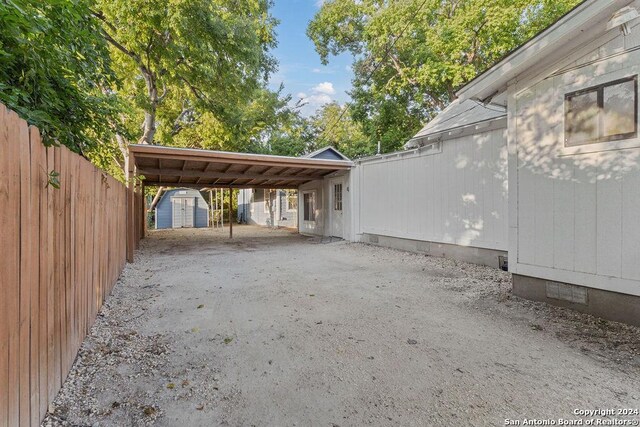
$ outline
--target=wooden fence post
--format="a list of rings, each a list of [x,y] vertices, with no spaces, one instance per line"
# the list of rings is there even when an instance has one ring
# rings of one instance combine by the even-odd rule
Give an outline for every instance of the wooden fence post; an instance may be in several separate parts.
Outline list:
[[[125,165],[126,171],[127,195],[127,207],[126,211],[127,219],[127,238],[126,253],[127,261],[131,263],[134,261],[135,235],[135,211],[134,207],[135,203],[135,189],[133,153],[129,152]]]

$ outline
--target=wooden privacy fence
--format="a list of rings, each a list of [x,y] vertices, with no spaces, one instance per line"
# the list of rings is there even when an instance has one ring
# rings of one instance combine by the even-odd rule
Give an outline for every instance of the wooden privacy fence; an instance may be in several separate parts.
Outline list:
[[[109,294],[125,264],[126,248],[126,212],[127,190],[121,183],[106,175],[83,158],[64,147],[45,147],[41,142],[39,131],[0,104],[0,257],[0,426],[38,425],[69,371],[82,341],[92,325],[105,297]],[[60,189],[47,185],[52,171],[59,172]]]

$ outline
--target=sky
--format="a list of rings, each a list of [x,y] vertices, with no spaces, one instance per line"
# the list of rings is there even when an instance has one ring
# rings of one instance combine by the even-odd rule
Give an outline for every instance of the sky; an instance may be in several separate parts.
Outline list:
[[[293,95],[292,104],[302,98],[307,104],[301,111],[304,116],[311,116],[321,105],[334,101],[343,104],[350,99],[346,91],[350,90],[353,73],[351,69],[352,57],[346,54],[335,57],[331,55],[328,66],[322,65],[313,43],[306,35],[306,29],[308,24],[322,4],[322,0],[276,0],[271,13],[281,22],[276,29],[278,42],[278,47],[272,52],[279,62],[279,70],[272,75],[269,82],[271,89],[277,90],[282,82],[284,86],[284,93]]]

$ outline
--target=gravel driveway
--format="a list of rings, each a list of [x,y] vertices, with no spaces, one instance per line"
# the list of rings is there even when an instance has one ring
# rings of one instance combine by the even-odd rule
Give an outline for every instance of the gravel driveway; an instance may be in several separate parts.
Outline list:
[[[640,329],[518,299],[510,294],[510,275],[493,269],[372,246],[307,238],[288,231],[234,225],[234,240],[228,240],[225,233],[206,230],[155,231],[143,241],[135,263],[127,267],[82,348],[71,374],[45,420],[44,425],[295,426],[412,425],[462,426],[505,425],[505,419],[578,418],[572,414],[575,409],[640,408]]]

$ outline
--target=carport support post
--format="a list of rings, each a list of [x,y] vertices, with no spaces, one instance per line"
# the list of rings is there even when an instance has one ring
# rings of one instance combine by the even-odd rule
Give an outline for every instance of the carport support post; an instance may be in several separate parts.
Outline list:
[[[141,196],[142,200],[141,205],[141,218],[142,222],[141,227],[141,237],[143,240],[146,236],[147,228],[147,203],[145,193],[145,186],[143,183],[141,186]]]
[[[135,235],[136,226],[135,217],[135,191],[134,164],[133,153],[129,152],[125,162],[127,189],[127,218],[126,241],[126,253],[127,261],[131,263],[134,261]]]
[[[233,192],[231,186],[229,189],[229,208],[228,213],[229,217],[229,238],[231,239],[233,238],[232,221],[232,196]]]

